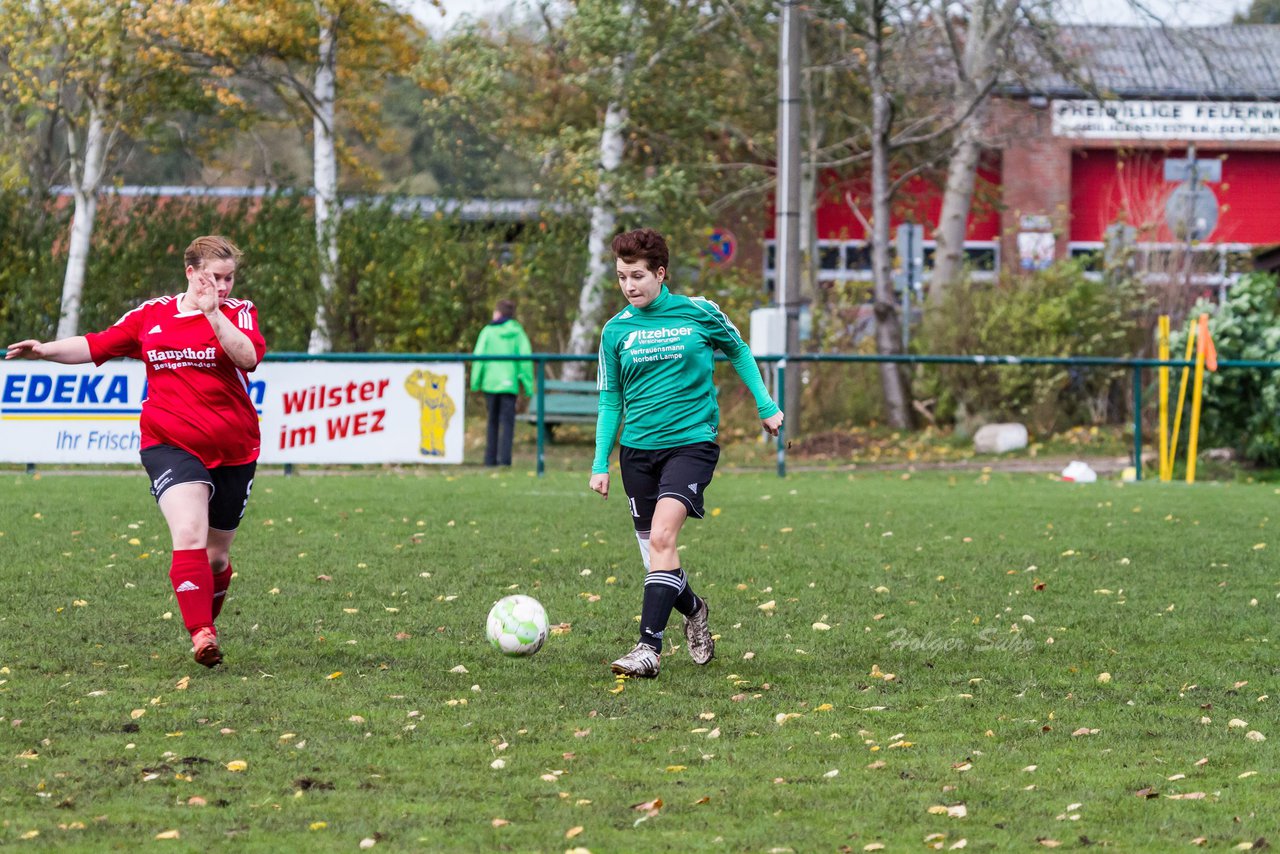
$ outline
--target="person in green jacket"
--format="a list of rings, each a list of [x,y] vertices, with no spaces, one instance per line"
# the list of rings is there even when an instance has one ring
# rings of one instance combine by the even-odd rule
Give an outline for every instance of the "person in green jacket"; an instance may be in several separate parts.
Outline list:
[[[657,677],[665,629],[673,608],[683,615],[687,649],[696,665],[706,665],[714,655],[714,640],[709,628],[707,603],[691,590],[679,556],[678,536],[688,516],[704,517],[704,494],[719,459],[717,391],[713,381],[714,350],[723,351],[754,398],[763,429],[776,437],[785,416],[766,390],[759,368],[736,327],[713,301],[670,292],[666,284],[669,252],[663,236],[650,228],[619,234],[612,243],[619,286],[629,305],[605,323],[601,335],[598,379],[599,397],[595,457],[588,487],[607,499],[610,485],[609,458],[624,414],[618,461],[646,574],[643,590],[639,644],[610,665],[613,672],[629,677]]]
[[[486,397],[488,419],[485,466],[511,466],[517,396],[521,387],[527,395],[534,392],[532,361],[496,360],[473,361],[471,376],[471,391],[483,391]],[[521,324],[514,318],[515,303],[508,299],[501,299],[496,304],[492,321],[480,332],[473,352],[477,355],[517,355],[532,353],[530,341]]]

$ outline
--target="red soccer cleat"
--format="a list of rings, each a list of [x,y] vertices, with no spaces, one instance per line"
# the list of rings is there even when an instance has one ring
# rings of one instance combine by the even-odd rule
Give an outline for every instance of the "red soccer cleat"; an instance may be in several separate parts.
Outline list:
[[[206,667],[211,668],[220,664],[223,658],[218,643],[216,629],[211,626],[197,629],[192,635],[193,649],[193,655],[196,662]]]

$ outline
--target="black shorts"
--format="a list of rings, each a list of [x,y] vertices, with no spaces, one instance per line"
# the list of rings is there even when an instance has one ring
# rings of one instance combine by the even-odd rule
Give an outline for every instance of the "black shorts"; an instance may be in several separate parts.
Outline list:
[[[665,497],[675,498],[685,503],[690,515],[699,518],[704,516],[704,493],[714,474],[720,451],[719,446],[714,442],[707,441],[668,449],[644,450],[622,446],[620,450],[620,466],[624,489],[627,493],[636,531],[649,532],[658,499]]]
[[[235,531],[244,513],[252,487],[256,468],[256,462],[241,465],[206,468],[200,460],[186,450],[166,445],[156,445],[140,451],[141,461],[151,481],[151,493],[158,501],[167,489],[177,484],[204,483],[210,487],[209,510],[209,527],[222,531]]]

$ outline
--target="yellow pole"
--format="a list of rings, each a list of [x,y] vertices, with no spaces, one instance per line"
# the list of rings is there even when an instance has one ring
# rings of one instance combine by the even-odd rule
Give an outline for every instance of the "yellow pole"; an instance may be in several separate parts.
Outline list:
[[[1163,366],[1158,369],[1159,391],[1158,395],[1159,407],[1159,477],[1162,482],[1171,480],[1171,471],[1168,441],[1168,395],[1169,367]],[[1158,317],[1158,357],[1163,362],[1169,359],[1170,318],[1167,314]]]
[[[1207,314],[1201,314],[1199,318],[1191,417],[1189,428],[1186,477],[1186,483],[1195,483],[1195,473],[1204,370],[1207,351]]]
[[[1174,414],[1174,425],[1169,447],[1169,459],[1168,464],[1169,478],[1171,479],[1175,463],[1182,415],[1190,373],[1188,368],[1184,367],[1181,375],[1178,399]],[[1187,342],[1183,361],[1190,361],[1196,340],[1196,323],[1194,319],[1189,322]]]

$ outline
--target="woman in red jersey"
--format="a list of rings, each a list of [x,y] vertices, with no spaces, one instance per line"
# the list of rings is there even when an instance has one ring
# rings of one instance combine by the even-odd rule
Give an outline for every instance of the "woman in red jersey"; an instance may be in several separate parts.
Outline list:
[[[186,292],[145,301],[104,331],[47,342],[30,339],[8,345],[6,358],[42,359],[63,364],[102,363],[116,357],[132,357],[146,362],[147,394],[140,413],[141,461],[151,480],[151,490],[170,529],[173,547],[170,577],[186,627],[191,635],[195,661],[210,668],[223,661],[215,625],[232,576],[229,552],[252,487],[260,443],[258,415],[248,393],[248,373],[258,366],[266,350],[253,302],[230,298],[241,252],[231,241],[217,235],[196,238],[185,251]]]

